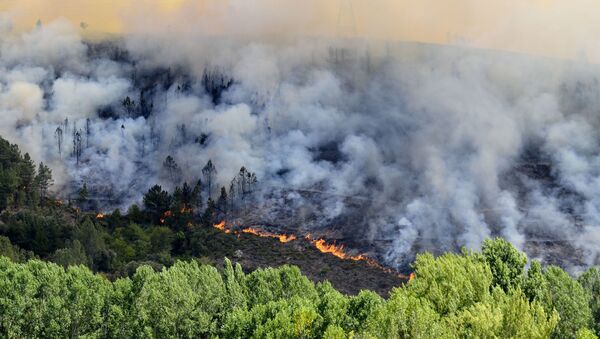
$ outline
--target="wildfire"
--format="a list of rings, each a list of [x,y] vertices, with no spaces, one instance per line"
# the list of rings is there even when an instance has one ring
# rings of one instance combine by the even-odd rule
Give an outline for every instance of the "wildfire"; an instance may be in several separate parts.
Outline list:
[[[228,234],[232,233],[231,232],[231,230],[230,230],[225,227],[226,225],[225,221],[223,221],[219,223],[214,225],[214,227]]]
[[[318,250],[323,253],[328,253],[333,255],[341,259],[348,260],[360,261],[367,260],[366,256],[360,255],[354,256],[347,254],[344,250],[344,245],[329,244],[323,239],[313,240],[310,236],[306,236],[307,240],[311,241]]]
[[[282,243],[287,243],[293,241],[297,239],[295,235],[275,234],[270,232],[262,231],[257,229],[251,228],[247,228],[242,230],[242,233],[252,234],[261,237],[275,238],[277,239]]]
[[[96,216],[96,219],[102,219],[106,216],[104,214],[100,213],[99,212]]]
[[[328,243],[323,239],[315,239],[309,234],[304,238],[316,247],[320,252],[332,255],[343,260],[362,261],[366,262],[368,265],[384,271],[388,273],[393,274],[404,280],[412,281],[415,277],[414,273],[412,273],[408,276],[398,272],[390,268],[383,266],[373,259],[361,254],[359,255],[351,255],[346,252],[344,246],[333,243]],[[228,234],[232,234],[239,235],[243,233],[250,234],[260,237],[265,237],[278,239],[282,243],[287,243],[297,239],[296,235],[277,234],[253,228],[245,228],[240,231],[233,231],[225,226],[227,222],[223,221],[217,224],[214,224],[214,227]]]
[[[161,224],[165,224],[166,220],[166,218],[167,218],[172,216],[172,212],[169,210],[168,210],[163,213],[162,218],[159,219],[159,220]]]
[[[278,237],[280,242],[285,243],[287,243],[293,241],[297,239],[296,236],[292,235],[279,235]]]
[[[408,276],[390,268],[382,265],[375,260],[364,255],[357,255],[353,256],[345,252],[343,245],[329,244],[323,239],[313,239],[309,233],[305,238],[313,244],[320,252],[325,253],[331,254],[341,259],[345,260],[362,261],[366,262],[369,266],[374,267],[383,271],[387,273],[395,275],[402,279],[410,281],[414,279],[414,273],[412,273]]]
[[[413,281],[415,279],[415,275],[414,272],[411,272],[409,276],[409,281]]]
[[[251,234],[260,237],[273,238],[277,239],[282,243],[287,243],[293,241],[297,239],[297,237],[293,235],[277,234],[257,229],[253,228],[245,228],[240,231],[234,232],[226,227],[225,221],[223,221],[214,225],[214,227],[228,234],[235,234],[239,236],[240,233]]]
[[[180,213],[183,214],[189,214],[193,213],[193,209],[188,207],[185,205],[183,205],[180,210]]]

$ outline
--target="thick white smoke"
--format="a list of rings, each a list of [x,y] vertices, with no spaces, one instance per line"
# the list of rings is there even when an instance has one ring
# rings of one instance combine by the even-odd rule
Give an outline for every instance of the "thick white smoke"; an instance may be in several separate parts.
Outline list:
[[[226,186],[243,165],[258,174],[262,199],[254,214],[272,224],[281,220],[298,231],[335,231],[358,247],[397,267],[407,264],[417,250],[451,250],[463,245],[476,249],[488,236],[503,236],[532,255],[571,266],[596,263],[600,236],[600,159],[598,99],[600,84],[596,66],[509,54],[430,45],[301,39],[280,43],[201,38],[178,40],[135,36],[113,43],[85,44],[69,24],[58,21],[19,35],[8,35],[0,41],[0,134],[52,167],[57,181],[56,192],[66,196],[86,182],[96,196],[107,198],[112,207],[138,202],[147,188],[157,182],[171,188],[174,184],[164,175],[163,160],[172,154],[182,171],[184,180],[195,181],[210,158],[217,167],[219,184]],[[218,99],[208,93],[202,79],[207,70],[233,80]],[[73,155],[73,133],[80,130],[83,148],[79,161]],[[561,258],[547,248],[557,248],[573,257]],[[122,101],[127,97],[134,101],[130,112]]]

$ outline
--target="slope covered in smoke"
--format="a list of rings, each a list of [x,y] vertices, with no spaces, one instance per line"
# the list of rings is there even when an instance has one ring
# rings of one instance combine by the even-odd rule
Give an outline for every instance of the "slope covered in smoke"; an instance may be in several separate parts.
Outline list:
[[[67,197],[85,182],[101,208],[124,207],[139,200],[149,187],[157,182],[171,188],[185,180],[195,182],[209,159],[217,166],[217,184],[227,187],[242,165],[257,173],[260,183],[251,212],[236,216],[246,222],[276,225],[298,233],[318,232],[336,238],[393,266],[404,266],[420,250],[447,251],[463,245],[477,249],[488,236],[499,235],[536,256],[571,267],[597,262],[600,219],[598,117],[599,69],[594,65],[480,50],[419,44],[301,39],[273,42],[227,38],[188,37],[179,40],[159,35],[132,35],[116,41],[85,42],[70,24],[59,20],[21,34],[2,34],[0,49],[0,133],[30,153],[34,159],[50,164],[57,181],[57,193]],[[181,170],[175,177],[164,171],[163,160],[172,155]]]

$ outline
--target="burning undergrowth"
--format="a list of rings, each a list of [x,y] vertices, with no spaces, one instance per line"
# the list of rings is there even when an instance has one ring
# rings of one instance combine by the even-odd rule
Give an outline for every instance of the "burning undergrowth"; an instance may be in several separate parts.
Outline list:
[[[406,275],[382,265],[375,260],[362,254],[351,254],[350,250],[346,249],[344,245],[328,242],[324,239],[320,238],[315,238],[312,234],[307,234],[303,236],[299,236],[292,234],[278,234],[254,227],[239,227],[227,225],[226,221],[222,221],[214,225],[215,228],[227,234],[232,234],[236,235],[243,234],[250,234],[258,237],[278,239],[281,243],[285,244],[295,241],[306,241],[312,244],[320,253],[331,255],[342,260],[346,260],[364,262],[373,267],[381,270],[389,274],[393,274],[402,279],[409,280],[413,278],[413,273]]]

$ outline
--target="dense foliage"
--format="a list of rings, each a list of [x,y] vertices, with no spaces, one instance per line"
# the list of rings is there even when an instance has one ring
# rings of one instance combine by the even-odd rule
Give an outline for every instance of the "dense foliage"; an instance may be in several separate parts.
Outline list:
[[[27,153],[22,155],[17,145],[11,144],[0,136],[0,212],[8,207],[33,206],[37,206],[42,198],[46,195],[48,189],[52,182],[51,170],[41,162],[36,170],[36,165]]]
[[[66,269],[58,265],[37,260],[17,264],[4,256],[0,261],[0,332],[9,337],[53,337],[82,336],[105,337],[216,337],[235,338],[258,337],[283,338],[339,338],[356,337],[399,338],[428,337],[451,338],[461,337],[578,338],[593,338],[597,322],[597,289],[600,282],[597,269],[590,269],[576,281],[559,268],[550,266],[540,275],[523,272],[516,280],[509,276],[503,281],[495,280],[488,257],[482,254],[465,252],[461,254],[446,254],[437,258],[429,254],[419,255],[414,265],[415,279],[393,291],[387,300],[370,291],[364,291],[355,296],[342,295],[327,282],[314,284],[295,267],[260,269],[248,274],[227,259],[222,269],[200,264],[196,261],[181,261],[159,272],[148,266],[140,266],[131,277],[117,279],[113,282],[83,266],[70,266]],[[502,239],[486,242],[484,253],[490,250],[523,256]],[[521,265],[520,261],[506,258],[506,265]],[[524,288],[533,282],[540,290]]]

